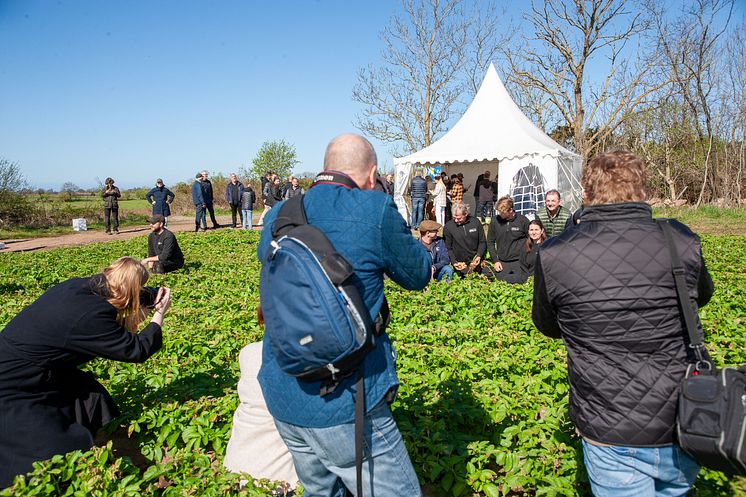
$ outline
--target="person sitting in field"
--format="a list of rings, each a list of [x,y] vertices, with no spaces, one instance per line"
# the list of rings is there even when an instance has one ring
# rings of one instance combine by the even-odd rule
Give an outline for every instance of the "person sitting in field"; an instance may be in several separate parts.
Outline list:
[[[453,219],[447,222],[443,230],[446,245],[449,256],[457,273],[461,276],[473,273],[481,273],[481,263],[486,251],[486,244],[484,230],[480,222],[476,219],[470,216],[468,204],[458,203],[453,206],[452,213]]]
[[[490,223],[487,236],[487,245],[493,264],[493,274],[496,279],[512,283],[521,283],[525,281],[520,265],[520,255],[528,234],[529,220],[523,215],[516,212],[513,207],[513,201],[511,197],[505,196],[499,199],[496,205],[497,214]]]
[[[120,414],[108,391],[90,373],[78,367],[98,357],[125,362],[142,363],[162,348],[162,321],[172,301],[169,288],[143,288],[149,277],[148,271],[138,260],[123,256],[98,274],[87,278],[72,278],[52,287],[14,317],[0,334],[0,489],[9,486],[16,475],[32,471],[32,463],[77,450],[86,451],[91,448],[96,431]],[[154,310],[150,323],[138,333],[138,327],[150,310]]]
[[[151,232],[148,238],[148,257],[140,261],[145,265],[154,273],[158,274],[162,274],[177,270],[184,266],[184,257],[174,234],[164,227],[165,220],[162,215],[156,214],[149,218]]]
[[[528,234],[524,247],[520,254],[520,265],[525,279],[533,275],[536,258],[540,246],[547,238],[544,226],[538,218],[529,223]]]
[[[257,479],[287,482],[287,490],[295,489],[298,481],[291,454],[277,431],[274,420],[267,407],[257,378],[262,362],[262,352],[263,342],[259,341],[246,346],[240,351],[239,360],[241,374],[237,387],[240,403],[234,414],[230,438],[227,445],[225,457],[223,464],[230,471],[238,473],[246,473]]]
[[[444,280],[449,282],[453,280],[454,272],[444,240],[438,236],[438,232],[441,227],[440,223],[430,220],[421,221],[419,228],[420,234],[420,241],[432,258],[432,265],[431,278],[440,281]]]

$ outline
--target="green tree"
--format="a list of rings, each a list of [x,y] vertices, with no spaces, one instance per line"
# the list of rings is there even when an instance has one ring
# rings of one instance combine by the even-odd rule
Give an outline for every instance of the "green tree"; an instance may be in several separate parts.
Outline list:
[[[265,141],[260,148],[252,162],[253,166],[248,170],[242,170],[241,173],[253,181],[264,176],[267,171],[273,171],[283,179],[292,173],[293,168],[300,162],[297,158],[296,150],[294,145],[288,143],[284,140],[275,140],[271,141]]]
[[[21,221],[27,212],[28,205],[25,197],[22,192],[26,185],[25,179],[17,163],[10,161],[6,159],[0,158],[0,227],[7,223],[13,224]]]

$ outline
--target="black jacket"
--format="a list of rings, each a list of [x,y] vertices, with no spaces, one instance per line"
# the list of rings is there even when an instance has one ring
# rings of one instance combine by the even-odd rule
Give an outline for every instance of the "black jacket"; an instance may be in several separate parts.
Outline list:
[[[184,256],[181,250],[174,234],[169,230],[164,228],[160,234],[153,232],[150,233],[148,239],[148,257],[158,256],[158,260],[162,265],[165,272],[173,271],[181,268],[184,264]]]
[[[213,205],[214,201],[214,196],[213,191],[212,184],[209,179],[203,179],[200,184],[202,192],[205,205]]]
[[[31,471],[33,462],[78,449],[85,451],[92,447],[94,430],[117,415],[116,407],[106,391],[90,374],[81,371],[76,367],[98,357],[128,362],[143,362],[162,347],[161,326],[151,323],[139,333],[131,333],[117,323],[115,308],[106,301],[95,276],[91,278],[77,278],[65,281],[49,289],[10,321],[0,335],[0,488],[8,486],[15,475]],[[88,409],[88,419],[81,420],[80,408]]]
[[[524,241],[524,245],[521,249],[519,259],[522,272],[525,274],[526,278],[534,274],[534,270],[536,258],[541,245],[534,243],[529,251],[526,250]]]
[[[487,238],[487,246],[489,250],[490,256],[493,262],[502,261],[517,261],[520,257],[520,252],[524,249],[530,222],[524,215],[517,213],[512,221],[507,221],[498,215],[493,216],[488,229]]]
[[[533,321],[538,329],[547,336],[563,339],[568,353],[568,378],[570,385],[570,416],[580,433],[589,439],[608,444],[634,446],[659,446],[673,443],[677,394],[688,360],[686,330],[679,310],[670,256],[661,229],[652,218],[651,208],[642,202],[585,207],[577,226],[543,242],[537,258],[534,283]],[[698,237],[683,224],[671,221],[677,248],[685,268],[690,297],[695,307],[709,302],[714,286],[703,261]]]
[[[470,216],[463,225],[457,225],[454,220],[449,220],[444,226],[443,231],[445,242],[451,262],[453,263],[460,262],[470,263],[477,255],[483,258],[486,250],[486,246],[484,230],[479,220]]]

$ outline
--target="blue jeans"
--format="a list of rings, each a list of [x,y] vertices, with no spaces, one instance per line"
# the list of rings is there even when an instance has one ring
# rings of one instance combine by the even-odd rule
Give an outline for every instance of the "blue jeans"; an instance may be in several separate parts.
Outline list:
[[[251,210],[242,209],[242,228],[251,230],[253,228],[252,219],[253,211]]]
[[[416,198],[412,197],[412,227],[417,228],[424,218],[425,198]]]
[[[435,279],[438,281],[444,280],[448,282],[452,281],[454,277],[454,268],[449,264],[440,269],[435,275]]]
[[[297,474],[305,490],[304,497],[345,497],[345,486],[354,492],[356,485],[354,422],[325,428],[313,428],[301,427],[275,420],[278,431],[287,445],[292,456]],[[420,486],[402,439],[387,403],[382,401],[365,416],[363,464],[363,488],[365,497],[400,497],[421,496]]]
[[[623,496],[648,497],[662,497],[685,496],[695,481],[700,468],[677,444],[654,448],[647,448],[616,446],[600,446],[591,444],[583,440],[584,459],[594,497],[619,497]]]
[[[206,216],[206,208],[201,205],[195,205],[195,229],[197,229],[201,226],[205,230],[207,229]]]

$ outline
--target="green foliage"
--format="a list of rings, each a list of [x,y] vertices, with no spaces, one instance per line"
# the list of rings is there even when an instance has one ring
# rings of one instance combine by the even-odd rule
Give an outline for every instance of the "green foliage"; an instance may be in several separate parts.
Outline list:
[[[299,163],[296,152],[295,146],[282,140],[264,141],[253,161],[253,165],[249,171],[241,171],[243,175],[253,181],[263,177],[269,171],[273,171],[283,180],[292,173],[293,168]]]
[[[567,415],[566,355],[561,341],[547,339],[535,330],[530,319],[532,285],[511,285],[474,278],[448,284],[436,283],[421,292],[407,292],[388,282],[386,288],[392,310],[390,333],[397,348],[400,391],[393,410],[420,479],[430,495],[457,496],[538,495],[590,495],[579,440]],[[229,474],[221,466],[237,400],[238,354],[242,346],[263,336],[256,319],[259,265],[255,254],[258,232],[218,231],[204,234],[181,233],[178,238],[187,260],[186,268],[173,274],[152,277],[149,284],[170,286],[175,294],[172,309],[166,319],[164,349],[142,365],[96,360],[87,366],[109,389],[123,413],[106,431],[127,433],[145,460],[135,464],[109,445],[44,461],[0,495],[269,495],[268,482],[251,483],[239,491],[238,481],[249,477]],[[52,285],[71,277],[93,274],[120,256],[143,252],[145,237],[48,252],[0,254],[0,300],[0,327]],[[701,310],[710,350],[718,364],[745,364],[746,282],[743,263],[746,241],[743,236],[703,236],[704,253],[717,288],[712,302]],[[745,479],[728,479],[718,472],[703,471],[695,488],[695,496],[746,496]]]

